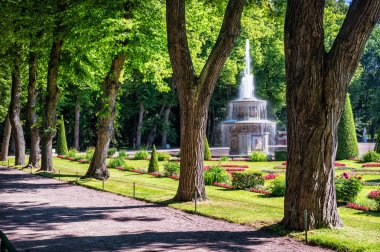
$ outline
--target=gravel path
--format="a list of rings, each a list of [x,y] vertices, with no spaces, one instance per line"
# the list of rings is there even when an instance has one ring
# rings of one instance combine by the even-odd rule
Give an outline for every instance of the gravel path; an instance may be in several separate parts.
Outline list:
[[[171,208],[148,203],[104,192],[97,191],[55,180],[32,175],[13,169],[0,167],[0,228],[8,237],[19,251],[163,251],[188,250],[197,251],[327,251],[321,248],[308,246],[289,238],[275,237],[249,227],[185,213]]]

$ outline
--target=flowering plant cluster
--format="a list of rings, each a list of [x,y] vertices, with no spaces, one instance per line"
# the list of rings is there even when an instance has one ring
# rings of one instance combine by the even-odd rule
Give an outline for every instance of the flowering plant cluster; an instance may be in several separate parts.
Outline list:
[[[258,193],[266,195],[269,195],[270,193],[270,192],[263,189],[260,189],[252,188],[248,191]]]
[[[211,168],[211,166],[204,166],[204,169],[205,171]]]
[[[230,167],[241,168],[249,168],[249,167],[248,165],[244,165],[230,164],[222,164],[219,166],[224,167],[232,168]]]
[[[345,164],[336,162],[333,164],[337,167],[344,167],[347,165]]]
[[[363,164],[362,167],[380,167],[380,163],[366,163],[368,164]]]
[[[66,157],[63,155],[58,155],[57,158],[65,159],[64,158]]]
[[[271,180],[276,179],[279,175],[280,174],[275,174],[271,173],[264,176],[265,181],[266,180]]]
[[[77,160],[73,157],[68,157],[67,160],[73,161]]]
[[[175,180],[179,180],[179,176],[177,175],[172,175],[170,176],[167,177]]]
[[[160,173],[156,172],[152,172],[148,174],[156,177],[161,177],[162,175]]]
[[[348,180],[352,178],[354,178],[358,180],[360,180],[363,178],[360,176],[355,176],[355,173],[353,173],[343,172],[340,176],[338,175],[335,177],[343,179]]]
[[[85,163],[84,164],[90,163],[86,160],[82,159],[78,161],[81,163]]]
[[[380,200],[380,189],[376,190],[369,192],[368,197],[372,199],[375,199]]]
[[[224,169],[228,172],[240,172],[245,171],[245,168],[238,168],[232,167],[228,167]]]
[[[124,167],[116,167],[117,170],[124,171],[125,170]]]
[[[369,211],[370,209],[369,207],[363,206],[353,203],[348,203],[347,206],[349,208],[359,210],[365,211]]]
[[[214,182],[213,185],[215,186],[222,187],[228,189],[233,189],[233,187],[227,184],[223,183]]]
[[[133,169],[129,171],[132,172],[142,174],[146,174],[146,172],[144,170],[140,169]]]
[[[287,165],[287,161],[284,162],[280,165],[285,165],[286,166]]]

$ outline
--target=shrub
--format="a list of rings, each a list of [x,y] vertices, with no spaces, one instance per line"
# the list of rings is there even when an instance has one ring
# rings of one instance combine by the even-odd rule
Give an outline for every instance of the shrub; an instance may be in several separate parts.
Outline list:
[[[107,154],[108,157],[112,157],[117,151],[117,149],[115,148],[109,148]]]
[[[368,195],[368,197],[375,200],[375,201],[377,205],[377,210],[380,211],[380,189],[373,191],[371,191]]]
[[[380,153],[380,127],[377,131],[377,136],[376,140],[375,151],[378,153]]]
[[[159,170],[158,159],[156,149],[154,144],[153,147],[148,168],[148,173],[152,173],[160,171]]]
[[[123,167],[125,166],[125,160],[122,158],[118,157],[116,158],[110,159],[107,166],[110,168]]]
[[[148,159],[149,155],[149,153],[145,150],[141,150],[137,151],[134,155],[134,160],[143,160]]]
[[[159,152],[158,155],[158,161],[168,161],[171,157],[171,155],[167,153],[163,152]]]
[[[253,152],[250,156],[251,161],[256,162],[260,162],[267,161],[267,155],[265,153],[261,152]]]
[[[336,158],[338,160],[348,159],[357,157],[359,154],[358,144],[355,127],[351,104],[349,95],[347,95],[343,111],[338,127],[338,145],[337,149]]]
[[[228,181],[229,180],[229,176],[228,174],[222,167],[218,166],[213,166],[204,172],[204,176],[205,184],[207,185],[211,185],[216,182],[217,183],[224,183]]]
[[[164,167],[165,175],[168,176],[178,175],[180,172],[180,164],[176,162],[168,162],[164,164]]]
[[[204,149],[204,160],[211,160],[212,157],[210,149],[207,138],[205,138]]]
[[[65,128],[63,116],[62,115],[59,121],[58,119],[58,131],[57,142],[57,146],[56,151],[58,155],[66,155],[68,151],[67,143],[66,138]]]
[[[274,156],[275,154],[275,160],[278,161],[286,161],[287,159],[287,151],[275,151]]]
[[[235,189],[247,189],[254,188],[260,185],[264,185],[264,178],[263,178],[261,173],[253,172],[255,173],[233,173],[232,176],[232,185],[234,188]]]
[[[337,201],[340,202],[344,202],[348,203],[350,202],[354,202],[357,197],[359,193],[362,189],[362,185],[359,179],[355,177],[353,177],[346,173],[343,173],[341,177],[336,179],[336,191]]]
[[[380,154],[379,154],[374,151],[369,151],[363,155],[363,161],[366,162],[372,162],[376,161],[380,159]]]
[[[74,159],[78,157],[78,153],[76,149],[72,148],[70,148],[66,154],[65,157],[68,158],[72,158]]]
[[[88,162],[91,162],[92,159],[95,151],[95,148],[93,147],[88,147],[86,150],[86,154],[84,159]]]
[[[122,150],[121,152],[120,150],[118,157],[124,159],[128,158],[128,153],[127,155],[126,151]]]
[[[219,159],[222,161],[229,161],[229,157],[227,156],[223,156]]]
[[[279,177],[275,179],[271,182],[271,183],[268,189],[269,189],[269,196],[276,197],[283,197],[285,194],[286,186],[286,182],[284,178]]]

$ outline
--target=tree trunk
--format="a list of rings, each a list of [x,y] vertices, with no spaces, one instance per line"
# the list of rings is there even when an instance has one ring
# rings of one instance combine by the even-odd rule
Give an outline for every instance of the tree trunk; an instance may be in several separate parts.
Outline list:
[[[169,117],[171,109],[171,107],[166,107],[164,113],[164,119],[162,135],[161,146],[164,148],[166,148],[167,142],[167,136],[169,124]]]
[[[157,124],[155,124],[151,130],[148,136],[147,146],[148,144],[148,146],[152,146],[156,137],[157,131]],[[161,108],[159,114],[157,115],[157,119],[160,119],[162,115],[165,108],[165,103]]]
[[[9,107],[9,119],[12,126],[13,135],[15,140],[15,165],[25,165],[25,145],[24,134],[20,118],[20,114],[21,106],[20,102],[21,90],[21,75],[20,71],[21,61],[21,56],[19,51],[17,54],[12,74],[12,80],[11,99]]]
[[[79,142],[80,128],[80,98],[78,95],[76,99],[75,110],[74,127],[74,145],[73,143],[74,148],[78,151],[80,150]]]
[[[30,154],[28,163],[27,167],[39,167],[40,153],[39,143],[40,141],[39,130],[37,124],[38,124],[38,120],[35,108],[37,96],[37,57],[35,52],[30,52],[29,59],[29,81],[28,90],[27,113],[27,119],[28,127],[30,135]]]
[[[47,88],[47,92],[45,100],[44,116],[43,121],[43,132],[41,140],[41,146],[42,150],[41,157],[41,170],[48,171],[53,171],[52,154],[52,148],[53,140],[56,134],[56,108],[59,98],[59,90],[57,84],[58,73],[59,69],[60,55],[62,47],[64,41],[62,39],[58,39],[53,42],[51,51],[50,58],[48,65]]]
[[[102,110],[99,117],[98,131],[98,135],[96,147],[94,155],[91,161],[90,166],[85,176],[86,177],[92,177],[96,179],[107,179],[109,176],[109,172],[106,166],[106,161],[109,144],[113,134],[114,128],[114,121],[116,109],[115,105],[120,85],[119,79],[121,74],[126,57],[124,53],[120,53],[113,59],[110,70],[108,74],[103,83],[103,95]]]
[[[304,210],[308,211],[308,229],[343,226],[337,211],[334,177],[334,165],[337,143],[337,129],[347,91],[347,87],[357,66],[362,51],[371,31],[380,15],[380,1],[353,1],[351,5],[346,18],[331,50],[327,53],[324,48],[323,19],[324,1],[314,0],[304,1],[288,0],[285,28],[285,42],[288,124],[288,163],[286,173],[286,189],[283,221],[286,228],[304,230]]]
[[[1,157],[0,161],[7,161],[8,154],[9,148],[10,139],[11,135],[11,130],[12,128],[10,123],[9,116],[7,116],[5,122],[3,137],[2,142]]]
[[[173,71],[173,79],[177,88],[180,107],[181,137],[181,161],[179,186],[174,199],[181,201],[190,201],[196,197],[200,200],[206,200],[206,195],[203,175],[204,140],[207,121],[207,110],[211,96],[216,85],[216,81],[225,62],[233,47],[234,43],[240,32],[240,20],[244,5],[245,0],[230,0],[227,6],[221,30],[214,46],[203,68],[199,77],[195,73],[189,50],[186,33],[185,8],[185,0],[167,0],[166,3],[168,43],[169,53]]]
[[[144,104],[142,101],[140,104],[139,116],[137,128],[136,137],[136,148],[139,149],[140,149],[141,145],[141,140],[142,128],[143,122],[144,108]]]

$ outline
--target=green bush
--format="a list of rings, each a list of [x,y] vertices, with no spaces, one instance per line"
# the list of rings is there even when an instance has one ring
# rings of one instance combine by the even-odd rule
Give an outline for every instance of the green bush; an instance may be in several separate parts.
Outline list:
[[[78,157],[78,153],[76,149],[74,148],[70,148],[66,154],[65,157],[68,158],[76,158]]]
[[[115,148],[109,148],[107,152],[107,156],[110,157],[112,157],[117,151],[117,149]]]
[[[274,156],[275,154],[275,160],[278,161],[287,161],[287,151],[275,151]]]
[[[279,177],[275,179],[271,182],[271,183],[268,189],[270,193],[269,196],[274,197],[283,197],[285,194],[286,187],[286,183],[285,178]]]
[[[343,111],[338,128],[338,146],[336,155],[336,159],[339,160],[348,159],[356,157],[359,155],[358,143],[356,133],[353,114],[350,100],[349,95],[347,95]]]
[[[88,162],[91,162],[92,159],[95,151],[95,148],[93,147],[88,147],[86,150],[86,154],[84,159]]]
[[[159,152],[158,155],[158,161],[168,161],[171,157],[171,155],[167,153],[163,152]]]
[[[380,153],[380,127],[377,131],[377,137],[376,141],[375,150],[377,153]]]
[[[209,145],[207,138],[205,138],[204,149],[204,160],[211,160],[212,157]]]
[[[234,172],[236,173],[232,173],[232,185],[234,189],[242,189],[257,188],[255,187],[260,186],[264,185],[264,178],[263,178],[261,173],[254,172],[252,173],[246,173]]]
[[[127,155],[126,151],[122,150],[118,152],[120,153],[119,154],[118,157],[124,159],[128,158],[128,153]]]
[[[376,161],[380,159],[380,154],[376,153],[378,152],[373,151],[369,151],[363,155],[363,161],[366,162],[372,162]]]
[[[148,159],[149,155],[149,153],[145,150],[139,150],[141,151],[137,151],[134,155],[134,160],[144,160]]]
[[[250,156],[251,161],[256,162],[262,162],[267,161],[267,155],[265,153],[261,152],[253,152]]]
[[[223,156],[219,159],[222,161],[229,161],[229,157],[227,156]]]
[[[228,181],[229,180],[229,176],[227,172],[221,167],[217,166],[213,166],[204,172],[204,176],[205,184],[207,185],[211,185],[216,182],[219,183],[224,183]]]
[[[152,151],[149,164],[148,169],[148,173],[158,172],[159,170],[158,159],[156,149],[154,144],[152,150]]]
[[[336,179],[336,193],[337,201],[340,202],[350,203],[351,202],[353,203],[362,189],[362,185],[359,179],[358,179],[354,177],[349,177],[345,178],[340,178]]]
[[[67,143],[66,138],[65,128],[63,116],[61,116],[60,121],[59,119],[57,123],[58,129],[57,144],[56,151],[58,155],[66,155],[68,151]]]
[[[113,158],[108,161],[108,165],[106,165],[110,168],[124,167],[125,165],[126,164],[124,159],[119,157],[115,158]]]
[[[180,171],[180,164],[176,162],[168,162],[164,164],[164,168],[165,174],[166,176],[179,175]]]

